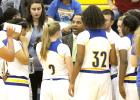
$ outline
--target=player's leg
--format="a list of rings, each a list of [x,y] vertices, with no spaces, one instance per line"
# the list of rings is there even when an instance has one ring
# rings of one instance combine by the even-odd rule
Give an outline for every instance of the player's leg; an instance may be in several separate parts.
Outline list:
[[[50,80],[43,80],[41,84],[40,96],[40,100],[52,100],[52,96],[51,91],[52,93],[51,89],[52,85],[52,81]]]

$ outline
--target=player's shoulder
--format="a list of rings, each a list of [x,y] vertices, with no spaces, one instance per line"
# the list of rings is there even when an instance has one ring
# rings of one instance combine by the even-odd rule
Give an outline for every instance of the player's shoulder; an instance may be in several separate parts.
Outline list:
[[[89,38],[90,36],[90,34],[88,30],[84,30],[84,31],[78,34],[77,38],[84,39],[85,38]]]
[[[60,42],[57,48],[61,48],[61,50],[65,50],[63,49],[68,48],[68,45],[63,43],[62,41],[61,44]]]

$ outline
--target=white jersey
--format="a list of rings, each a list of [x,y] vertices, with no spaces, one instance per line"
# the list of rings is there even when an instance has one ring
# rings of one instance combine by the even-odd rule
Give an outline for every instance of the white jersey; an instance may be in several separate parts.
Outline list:
[[[115,45],[117,58],[119,59],[118,45],[118,43],[121,37],[114,31],[111,29],[110,32],[105,32],[108,34],[106,34],[108,38],[111,38],[111,40]],[[114,75],[118,73],[118,69],[119,63],[118,61],[118,66],[111,65],[110,71],[111,69],[111,75]]]
[[[7,33],[6,32],[2,30],[1,32],[0,30],[0,48],[4,47],[5,45],[4,46],[4,41],[3,40],[7,38]],[[0,59],[0,77],[2,75],[3,63],[3,59],[1,57]]]
[[[107,37],[106,34],[106,32],[102,29],[97,29],[93,30],[86,30],[79,34],[77,38],[77,44],[79,45],[83,45],[85,48],[85,54],[83,63],[81,67],[80,73],[78,74],[78,78],[76,79],[75,88],[74,100],[112,100],[112,90],[110,74],[109,67],[109,55],[111,47],[110,42]]]
[[[5,64],[5,67],[7,67],[9,75],[8,76],[5,82],[6,96],[7,100],[15,100],[15,96],[17,100],[29,100],[29,78],[28,78],[29,76],[28,65],[24,65],[18,61],[18,60],[15,56],[14,61],[10,62],[7,62],[7,64]],[[14,43],[14,47],[15,53],[18,53],[21,49],[22,51],[22,47],[20,42],[16,40],[14,40],[13,43]],[[5,41],[7,40],[6,38]]]
[[[125,88],[126,96],[126,100],[139,100],[139,99],[136,83],[137,71],[136,67],[131,65],[131,54],[132,56],[131,52],[133,43],[133,39],[134,35],[133,34],[129,34],[126,36],[121,38],[119,42],[120,42],[118,48],[119,46],[119,50],[126,50],[127,52],[127,59],[128,63],[125,77],[124,81],[125,85],[124,84]]]
[[[105,31],[101,29],[97,29],[94,33],[94,31],[90,31],[90,32],[86,30],[78,35],[77,40],[77,44],[84,45],[85,47],[85,55],[82,67],[81,68],[86,70],[87,69],[91,69],[92,71],[92,69],[96,71],[101,70],[109,70],[109,53],[111,48],[110,43],[107,38],[106,33]]]
[[[2,76],[3,62],[4,61],[0,56],[0,100],[5,100],[6,98],[5,84],[4,83],[1,76]],[[5,38],[6,36],[7,38],[6,32],[2,30],[1,32],[0,30],[0,48],[4,47],[5,46],[3,42],[3,41]]]
[[[29,76],[28,69],[28,65],[24,65],[20,63],[17,59],[18,58],[14,58],[14,61],[10,62],[6,62],[8,63],[4,65],[8,67],[8,71],[10,75],[23,76],[29,77],[27,76]],[[19,41],[15,40],[13,41],[14,43],[14,47],[15,53],[16,53],[22,49],[21,43]],[[5,34],[3,37],[3,42],[6,46],[8,44],[6,43],[7,41],[7,37]],[[3,61],[2,62],[3,64]]]
[[[125,82],[136,82],[136,67],[131,65],[131,61],[130,63],[131,59],[131,51],[132,47],[133,35],[131,34],[126,35],[128,36],[122,37],[119,41],[119,46],[118,44],[119,50],[127,50],[127,56],[128,64],[126,72]]]
[[[23,76],[27,77],[28,79],[29,76],[28,65],[25,65],[19,62],[17,58],[15,57],[13,62],[8,62],[8,71],[10,75]],[[15,53],[20,52],[18,51],[22,50],[22,45],[20,41],[18,41],[14,40],[14,47]]]
[[[24,65],[19,62],[15,57],[13,62],[6,62],[8,63],[4,65],[8,67],[8,71],[10,75],[24,76],[28,77],[28,65]],[[7,35],[5,34],[8,34],[4,31],[0,31],[1,36],[0,40],[1,40],[3,44],[2,43],[3,46],[7,45]],[[14,40],[13,43],[14,41],[14,47],[15,53],[22,49],[21,43],[18,41]],[[0,60],[0,64],[3,68],[3,64],[4,60]],[[0,71],[1,73],[2,69],[2,67]]]
[[[112,90],[113,96],[113,100],[118,100],[119,95],[118,97],[119,94],[118,89],[118,80],[117,75],[118,77],[118,73],[119,59],[118,61],[118,65],[117,66],[113,65],[110,66],[111,77],[112,81],[111,84],[112,82]],[[107,33],[107,37],[111,38],[113,44],[114,42],[115,45],[116,52],[117,58],[118,60],[119,58],[118,44],[118,43],[121,37],[114,31],[111,29],[110,32],[105,32]]]
[[[38,57],[42,65],[43,69],[43,79],[56,78],[68,78],[68,72],[65,62],[64,63],[65,59],[63,58],[70,56],[71,56],[70,51],[68,46],[64,44],[59,40],[59,39],[55,41],[51,43],[51,44],[47,53],[47,57],[46,60],[42,60],[40,56],[40,52],[42,43],[37,44],[36,50],[37,52]]]

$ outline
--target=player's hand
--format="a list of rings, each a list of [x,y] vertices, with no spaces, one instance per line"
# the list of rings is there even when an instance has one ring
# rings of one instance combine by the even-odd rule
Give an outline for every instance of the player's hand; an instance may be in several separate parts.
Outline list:
[[[126,96],[124,85],[120,85],[119,88],[120,93],[123,98],[124,98],[125,100]]]
[[[70,32],[70,28],[68,27],[66,27],[61,30],[63,33],[67,33]]]
[[[74,84],[70,84],[69,87],[69,91],[68,89],[69,95],[73,97],[74,95]]]
[[[7,37],[13,37],[13,35],[15,31],[13,27],[12,26],[8,26],[7,29]]]
[[[21,35],[20,36],[20,40],[22,43],[26,43],[27,45],[28,41],[28,40],[25,36]]]

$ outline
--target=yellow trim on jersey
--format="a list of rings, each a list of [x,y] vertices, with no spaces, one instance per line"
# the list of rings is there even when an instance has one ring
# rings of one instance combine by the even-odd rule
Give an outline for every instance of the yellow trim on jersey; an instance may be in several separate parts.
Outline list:
[[[129,76],[125,77],[124,81],[125,80],[136,80],[136,76]]]
[[[64,58],[64,56],[60,54],[59,55],[58,53],[59,57]]]
[[[102,67],[94,67],[92,68],[81,68],[81,70],[93,70],[98,71],[109,70]]]
[[[29,84],[29,81],[27,79],[15,78],[8,77],[6,81],[6,82],[19,83],[25,84]]]

